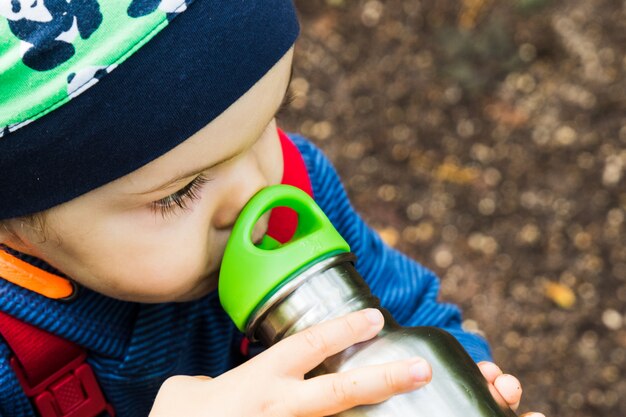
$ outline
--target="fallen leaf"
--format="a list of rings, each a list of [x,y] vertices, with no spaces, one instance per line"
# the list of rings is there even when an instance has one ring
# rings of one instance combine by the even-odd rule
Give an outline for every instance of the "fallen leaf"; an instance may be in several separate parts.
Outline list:
[[[383,241],[389,245],[390,246],[394,247],[397,243],[399,238],[399,234],[397,230],[392,227],[388,227],[383,229],[378,230],[378,232]]]
[[[563,284],[552,282],[550,282],[545,285],[545,293],[546,297],[550,299],[560,307],[566,309],[571,308],[575,304],[576,300],[576,296],[572,289],[567,286]]]

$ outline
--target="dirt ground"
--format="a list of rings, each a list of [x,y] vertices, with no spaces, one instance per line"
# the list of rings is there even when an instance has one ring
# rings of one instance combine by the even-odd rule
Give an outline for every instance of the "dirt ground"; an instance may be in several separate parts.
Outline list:
[[[626,416],[626,241],[624,237],[626,202],[625,171],[626,159],[626,0],[446,0],[430,1],[408,0],[298,0],[303,32],[297,45],[292,91],[297,95],[281,122],[284,128],[310,136],[333,160],[356,207],[385,240],[437,272],[442,279],[442,298],[463,307],[466,328],[482,330],[490,342],[498,365],[521,379],[526,393],[520,411],[539,410],[549,417]]]

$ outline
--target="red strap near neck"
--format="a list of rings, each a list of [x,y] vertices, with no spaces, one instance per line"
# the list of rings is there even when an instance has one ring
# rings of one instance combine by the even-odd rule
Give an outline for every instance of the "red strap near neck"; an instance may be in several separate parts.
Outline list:
[[[25,393],[31,400],[40,417],[97,417],[105,411],[112,416],[116,415],[113,409],[106,401],[91,366],[86,363],[87,353],[77,345],[6,314],[0,311],[0,332],[13,352],[10,362]]]
[[[283,179],[281,183],[291,185],[297,187],[306,192],[313,198],[312,185],[303,159],[298,149],[289,138],[282,130],[278,129],[278,133],[282,149],[284,165]],[[295,232],[297,225],[297,213],[291,209],[284,207],[279,207],[272,210],[269,221],[267,234],[282,243],[289,241]]]
[[[77,345],[28,324],[0,311],[0,332],[16,356],[30,385],[35,386],[39,384],[58,369],[60,364],[69,363],[81,354],[82,350]]]

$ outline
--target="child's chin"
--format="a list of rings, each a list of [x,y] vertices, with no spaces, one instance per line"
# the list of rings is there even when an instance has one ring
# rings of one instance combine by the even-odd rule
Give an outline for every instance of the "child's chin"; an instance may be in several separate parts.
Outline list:
[[[109,293],[106,295],[125,301],[145,303],[154,304],[152,303],[184,302],[196,300],[201,298],[216,290],[219,274],[218,270],[196,280],[193,287],[181,288],[173,288],[166,293],[163,289],[157,293],[144,292],[140,291],[132,293],[127,293],[123,294],[117,293],[113,294]]]
[[[216,271],[211,273],[207,276],[200,279],[196,285],[191,290],[181,294],[175,297],[176,298],[167,301],[181,302],[190,301],[196,300],[203,297],[216,290],[218,281],[219,271]]]

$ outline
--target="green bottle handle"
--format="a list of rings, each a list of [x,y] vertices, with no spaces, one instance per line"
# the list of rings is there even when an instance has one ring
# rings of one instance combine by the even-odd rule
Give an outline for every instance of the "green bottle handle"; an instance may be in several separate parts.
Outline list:
[[[276,185],[265,188],[255,195],[245,206],[235,224],[227,245],[221,267],[218,288],[220,300],[223,307],[240,330],[244,331],[248,320],[252,314],[267,298],[292,277],[312,263],[336,253],[350,251],[349,246],[310,196],[298,188],[287,185]],[[253,228],[264,213],[276,207],[289,207],[298,213],[298,224],[295,234],[288,242],[281,244],[267,236],[258,247],[252,241]]]

